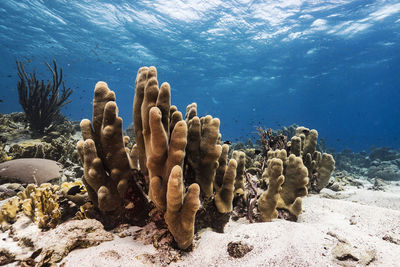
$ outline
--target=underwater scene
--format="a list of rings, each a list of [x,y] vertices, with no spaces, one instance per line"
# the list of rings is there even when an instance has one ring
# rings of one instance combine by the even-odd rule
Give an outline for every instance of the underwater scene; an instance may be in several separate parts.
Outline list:
[[[230,0],[134,0],[67,1],[63,0],[2,0],[0,7],[0,266],[368,266],[400,266],[400,1],[391,0]]]

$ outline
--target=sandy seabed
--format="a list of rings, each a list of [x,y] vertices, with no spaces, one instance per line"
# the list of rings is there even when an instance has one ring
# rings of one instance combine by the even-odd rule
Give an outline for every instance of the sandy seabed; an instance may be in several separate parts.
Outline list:
[[[313,195],[303,198],[303,211],[297,223],[278,219],[268,223],[255,223],[251,224],[245,219],[228,223],[223,234],[214,232],[209,229],[202,230],[194,242],[194,248],[192,252],[184,253],[178,261],[172,262],[169,266],[400,266],[400,187],[393,184],[387,186],[385,191],[375,191],[364,188],[346,187],[346,191],[335,192],[325,188],[319,195]],[[97,246],[84,249],[74,249],[57,265],[62,266],[160,266],[145,259],[150,255],[157,257],[157,250],[151,245],[135,240],[130,236],[122,238],[115,235],[114,240],[104,242]],[[232,258],[227,251],[228,242],[239,241],[254,248],[241,258]],[[14,244],[2,242],[11,250],[17,250]],[[18,266],[15,262],[8,266]]]

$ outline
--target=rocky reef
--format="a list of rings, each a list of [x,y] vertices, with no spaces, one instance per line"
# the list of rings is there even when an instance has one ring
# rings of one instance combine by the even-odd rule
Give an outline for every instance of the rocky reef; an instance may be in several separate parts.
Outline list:
[[[365,176],[371,179],[380,179],[388,181],[400,181],[400,151],[384,147],[370,149],[371,150],[369,154],[365,152],[355,153],[349,150],[344,150],[334,155],[337,161],[337,169],[341,171],[346,171],[361,176]]]

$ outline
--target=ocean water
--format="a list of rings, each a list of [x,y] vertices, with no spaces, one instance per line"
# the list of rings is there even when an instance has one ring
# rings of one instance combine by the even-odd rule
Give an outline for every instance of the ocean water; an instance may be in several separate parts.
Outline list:
[[[136,73],[139,66],[157,66],[159,82],[168,81],[172,89],[172,102],[183,112],[187,104],[197,102],[200,115],[210,114],[221,119],[221,130],[224,140],[234,141],[255,138],[255,127],[280,128],[294,123],[317,129],[328,145],[338,151],[347,148],[357,151],[368,150],[372,147],[386,146],[400,148],[400,1],[339,0],[319,1],[296,0],[274,1],[240,0],[233,1],[211,0],[162,0],[158,1],[140,0],[131,1],[1,0],[0,5],[0,113],[23,111],[18,102],[16,61],[23,61],[27,73],[36,70],[39,79],[49,79],[50,75],[44,63],[55,59],[63,70],[66,86],[73,89],[72,102],[63,109],[63,114],[73,120],[91,118],[93,90],[97,81],[106,81],[116,93],[120,113],[126,128],[132,121],[132,106]]]

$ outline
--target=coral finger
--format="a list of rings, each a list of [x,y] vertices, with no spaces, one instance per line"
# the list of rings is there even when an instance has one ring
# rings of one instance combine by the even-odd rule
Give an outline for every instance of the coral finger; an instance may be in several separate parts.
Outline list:
[[[80,125],[82,136],[84,140],[90,139],[94,139],[93,129],[92,128],[90,120],[86,119],[83,119],[80,124]]]
[[[220,213],[226,213],[232,211],[233,207],[232,205],[234,188],[234,180],[235,182],[237,164],[236,160],[232,159],[229,162],[228,166],[224,175],[223,182],[221,189],[216,195],[215,198],[215,203],[217,208]]]
[[[185,121],[181,121],[176,124],[176,125],[172,133],[169,146],[168,155],[166,174],[167,174],[168,176],[171,171],[171,170],[175,165],[182,166],[184,161],[186,144],[187,144],[187,127]]]
[[[234,181],[236,176],[237,162],[235,159],[231,159],[228,164],[228,166],[223,179],[223,184],[221,190],[228,192],[233,191],[234,186],[233,188]]]
[[[93,110],[93,120],[92,118],[93,126],[93,130],[95,135],[99,135],[103,120],[104,108],[107,102],[111,101],[115,101],[115,93],[109,89],[107,83],[103,82],[98,82],[95,87],[94,91]]]
[[[167,212],[178,212],[182,206],[183,200],[183,191],[182,170],[180,166],[174,166],[169,177],[167,191]]]
[[[170,86],[168,83],[164,82],[161,86],[159,93],[157,98],[156,105],[160,110],[162,114],[162,123],[166,132],[169,133],[169,127],[170,107],[171,103],[170,98],[171,95],[170,90]]]
[[[84,157],[84,164],[87,166],[91,166],[94,159],[97,158],[97,153],[94,141],[91,139],[86,139],[88,140],[84,141],[83,147]]]
[[[138,70],[136,78],[135,83],[140,83],[147,79],[147,75],[149,68],[147,67],[142,67]]]
[[[77,151],[79,156],[82,163],[84,162],[84,142],[83,140],[79,140],[77,144]]]
[[[161,112],[157,107],[153,107],[150,111],[150,120],[149,120],[151,136],[151,152],[155,154],[156,157],[159,157],[163,155],[167,152],[168,144],[167,136],[161,121]]]
[[[153,176],[150,181],[149,196],[150,198],[153,202],[156,205],[157,209],[162,211],[165,210],[165,194],[162,189],[162,182],[161,178],[157,176]]]
[[[107,102],[104,109],[103,120],[102,124],[104,128],[105,127],[109,125],[113,125],[116,119],[118,111],[117,110],[117,106],[115,102]]]
[[[170,119],[170,127],[169,125],[170,129],[169,128],[170,132],[172,132],[177,122],[181,121],[183,119],[182,114],[182,113],[178,111],[175,111],[171,114]]]
[[[193,224],[196,213],[198,210],[200,206],[200,201],[199,197],[200,193],[200,189],[199,184],[195,183],[191,185],[190,184],[188,191],[188,192],[185,197],[184,200],[181,211],[182,221],[182,222],[186,222],[188,224],[192,223]]]

